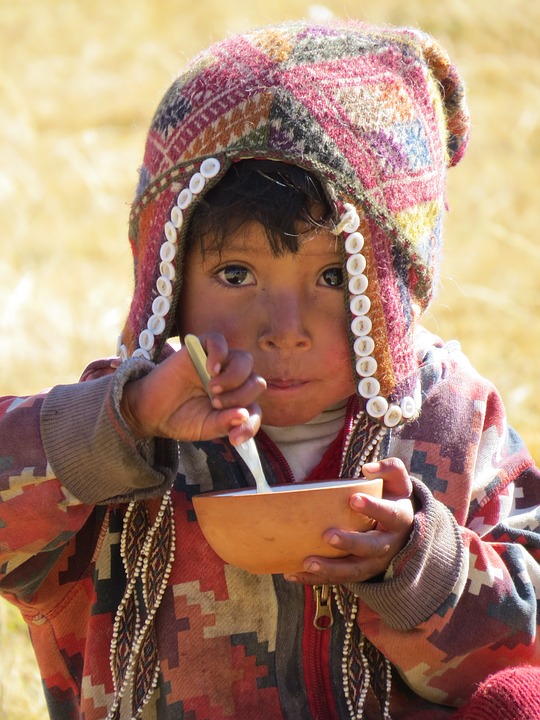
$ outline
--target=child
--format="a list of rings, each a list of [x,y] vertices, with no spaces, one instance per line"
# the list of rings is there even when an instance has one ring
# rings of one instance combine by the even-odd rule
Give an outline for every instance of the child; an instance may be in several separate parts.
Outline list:
[[[508,427],[497,391],[474,371],[455,343],[445,345],[418,324],[437,284],[447,168],[460,161],[468,140],[468,116],[459,76],[438,44],[420,31],[335,22],[326,25],[286,24],[222,41],[197,57],[169,88],[152,122],[129,230],[135,262],[135,293],[119,346],[120,363],[104,361],[90,365],[79,385],[54,387],[46,396],[4,400],[0,432],[3,461],[0,531],[2,593],[20,608],[29,625],[52,718],[238,719],[435,718],[478,718],[505,696],[504,717],[536,717],[540,711],[536,608],[540,585],[539,473],[519,438]],[[353,495],[351,507],[377,520],[376,529],[364,534],[329,528],[324,539],[349,553],[343,559],[306,558],[304,572],[285,576],[253,575],[222,562],[203,540],[190,499],[199,492],[254,484],[233,446],[255,435],[267,477],[275,484],[364,475],[384,478],[384,499]],[[173,352],[166,339],[190,332],[202,338],[212,376],[209,399],[185,349]],[[320,623],[315,608],[322,602],[332,621]]]

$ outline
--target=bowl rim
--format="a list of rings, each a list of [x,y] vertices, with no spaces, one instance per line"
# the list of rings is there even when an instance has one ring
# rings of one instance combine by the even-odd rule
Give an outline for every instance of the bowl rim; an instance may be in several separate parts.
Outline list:
[[[192,496],[193,501],[200,498],[209,497],[246,497],[255,496],[266,497],[288,493],[301,493],[309,490],[322,491],[328,491],[336,488],[341,488],[345,489],[363,485],[368,486],[375,486],[380,483],[382,493],[383,480],[379,478],[370,479],[366,478],[348,479],[337,479],[307,482],[292,483],[272,486],[271,491],[263,493],[257,492],[257,488],[253,486],[205,492]]]

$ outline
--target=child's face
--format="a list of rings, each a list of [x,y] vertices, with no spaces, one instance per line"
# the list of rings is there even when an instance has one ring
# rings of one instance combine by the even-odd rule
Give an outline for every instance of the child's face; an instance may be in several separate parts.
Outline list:
[[[231,348],[248,351],[253,355],[255,372],[265,378],[268,387],[260,400],[264,423],[273,426],[285,426],[307,422],[329,407],[350,396],[355,391],[347,339],[340,252],[336,249],[336,238],[325,229],[306,233],[298,254],[287,252],[278,258],[272,255],[263,226],[255,222],[231,235],[220,253],[205,250],[204,257],[198,245],[189,250],[185,261],[184,278],[178,321],[180,334],[216,331],[225,336]]]

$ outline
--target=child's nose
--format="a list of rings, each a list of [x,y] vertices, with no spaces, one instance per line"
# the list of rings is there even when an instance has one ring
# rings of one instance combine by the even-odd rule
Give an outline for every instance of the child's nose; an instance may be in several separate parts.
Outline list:
[[[264,349],[309,349],[312,341],[306,325],[307,317],[307,310],[300,297],[291,292],[283,292],[267,298],[264,304],[263,322],[259,336],[259,345]]]

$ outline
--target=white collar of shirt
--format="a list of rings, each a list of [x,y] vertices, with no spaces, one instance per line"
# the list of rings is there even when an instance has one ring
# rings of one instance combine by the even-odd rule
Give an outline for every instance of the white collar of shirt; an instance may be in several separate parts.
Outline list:
[[[285,427],[279,427],[263,425],[263,429],[276,445],[284,456],[294,476],[296,482],[302,482],[320,461],[326,451],[342,428],[346,412],[347,400],[339,404],[328,409],[307,423],[300,425]]]

